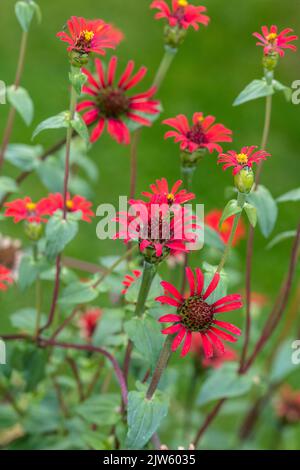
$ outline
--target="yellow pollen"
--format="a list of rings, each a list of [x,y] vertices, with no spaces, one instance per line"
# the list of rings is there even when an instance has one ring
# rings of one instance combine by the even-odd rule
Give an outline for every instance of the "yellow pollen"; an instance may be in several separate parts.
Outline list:
[[[169,202],[173,202],[175,198],[175,196],[171,193],[170,192],[167,196],[167,198]]]
[[[82,33],[83,36],[86,41],[90,41],[92,40],[94,36],[94,32],[92,31],[84,30]]]
[[[199,122],[203,122],[204,121],[204,117],[203,116],[199,116],[198,119]]]
[[[36,208],[36,204],[32,202],[26,204],[26,209],[30,212],[34,211]]]
[[[267,40],[271,42],[275,41],[277,39],[278,35],[275,33],[271,33],[267,36]]]
[[[188,5],[188,1],[186,0],[178,0],[178,5],[181,7],[186,7]]]
[[[72,210],[74,205],[72,200],[67,200],[66,204],[67,208],[71,210],[71,208]]]
[[[248,158],[247,154],[243,153],[239,153],[241,154],[238,154],[236,158],[237,158],[238,163],[243,164],[247,164],[248,162]]]

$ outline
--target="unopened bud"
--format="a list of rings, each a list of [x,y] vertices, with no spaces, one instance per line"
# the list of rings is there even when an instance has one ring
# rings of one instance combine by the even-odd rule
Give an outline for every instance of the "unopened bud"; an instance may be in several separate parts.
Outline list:
[[[264,56],[262,62],[264,69],[268,70],[269,71],[273,71],[276,67],[278,65],[279,55],[277,52],[272,52]]]
[[[158,265],[168,257],[170,253],[170,249],[167,247],[163,247],[163,251],[161,256],[158,257],[156,254],[155,249],[151,247],[147,247],[142,253],[146,262],[153,265]]]
[[[252,168],[246,166],[234,176],[234,183],[239,192],[242,193],[246,194],[250,192],[253,186],[254,182],[254,174]]]
[[[186,36],[187,32],[188,31],[183,28],[181,28],[177,26],[173,27],[166,25],[164,32],[164,40],[166,45],[171,48],[176,50],[183,42]]]
[[[89,54],[82,52],[74,50],[72,50],[69,54],[70,63],[73,67],[77,67],[80,68],[88,64],[89,60]]]
[[[44,230],[43,224],[35,222],[25,222],[25,228],[24,230],[27,237],[32,241],[36,241],[40,240],[43,234],[43,228]]]

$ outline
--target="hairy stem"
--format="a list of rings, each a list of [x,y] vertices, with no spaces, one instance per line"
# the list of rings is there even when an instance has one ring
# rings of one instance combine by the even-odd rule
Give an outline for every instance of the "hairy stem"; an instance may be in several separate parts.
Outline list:
[[[148,389],[146,393],[146,397],[149,401],[152,398],[158,386],[163,373],[167,366],[171,353],[171,344],[173,339],[172,335],[168,335],[165,341],[164,345],[162,349],[156,366],[150,383]]]
[[[63,196],[64,205],[63,216],[66,220],[67,212],[68,187],[69,174],[70,172],[70,160],[71,144],[73,132],[72,126],[70,122],[67,130],[66,141],[65,169],[64,179]],[[69,109],[70,115],[69,117],[70,121],[74,119],[76,104],[77,97],[76,92],[73,86],[71,86],[70,108]]]

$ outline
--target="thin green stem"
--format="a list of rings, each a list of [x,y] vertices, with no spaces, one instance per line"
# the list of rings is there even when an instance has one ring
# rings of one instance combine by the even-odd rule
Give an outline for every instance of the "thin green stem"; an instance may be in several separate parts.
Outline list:
[[[226,262],[230,252],[236,232],[241,215],[242,211],[241,209],[241,211],[237,214],[235,215],[234,220],[231,231],[230,236],[223,254],[217,269],[217,273],[221,273],[222,270]],[[238,206],[242,209],[245,203],[245,194],[239,192],[238,195],[237,200]]]
[[[155,78],[153,82],[153,85],[158,91],[161,86],[162,82],[163,82],[168,71],[171,65],[176,54],[176,50],[175,50],[168,48],[169,49],[165,49],[165,52],[159,67],[156,74]]]
[[[70,106],[69,110],[70,116],[69,115],[70,123],[68,129],[67,128],[66,145],[65,165],[64,184],[63,193],[64,209],[63,213],[64,219],[66,219],[67,211],[68,187],[68,183],[70,171],[70,160],[71,144],[73,132],[73,129],[71,125],[71,120],[73,120],[75,113],[76,107],[77,95],[75,90],[73,86],[71,86]]]
[[[39,275],[38,273],[36,280],[36,319],[35,334],[35,338],[38,339],[40,327],[41,313],[41,301],[42,297],[41,290],[41,280]],[[38,247],[37,243],[34,243],[33,248],[33,257],[36,264],[38,261]]]
[[[149,401],[152,398],[158,386],[163,373],[167,366],[171,355],[171,345],[173,338],[171,335],[168,335],[166,339],[162,349],[155,369],[150,383],[148,389],[146,393],[146,397]]]
[[[11,105],[4,133],[3,138],[2,144],[0,150],[0,170],[4,162],[4,155],[10,139],[13,128],[14,121],[16,112],[14,107]],[[23,71],[27,45],[28,37],[28,32],[23,32],[22,34],[18,62],[14,84],[14,87],[17,88],[19,87]]]

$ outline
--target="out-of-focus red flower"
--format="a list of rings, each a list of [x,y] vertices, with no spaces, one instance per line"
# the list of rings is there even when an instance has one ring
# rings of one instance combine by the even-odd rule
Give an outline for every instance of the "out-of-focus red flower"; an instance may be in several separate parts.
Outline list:
[[[225,351],[222,340],[236,343],[237,339],[234,335],[240,336],[241,330],[230,323],[215,319],[218,314],[242,308],[241,296],[238,294],[228,295],[211,304],[207,300],[217,287],[220,280],[220,274],[216,273],[209,285],[205,290],[204,285],[204,275],[200,269],[196,267],[195,274],[188,266],[185,271],[190,288],[189,295],[185,296],[180,294],[176,287],[169,283],[164,281],[161,284],[165,291],[165,295],[159,296],[156,300],[162,304],[167,304],[177,308],[177,314],[168,314],[161,317],[159,321],[163,323],[173,323],[173,325],[168,327],[161,332],[164,334],[176,334],[171,347],[172,351],[176,351],[184,340],[181,355],[183,357],[190,351],[193,333],[201,336],[204,353],[207,359],[212,358],[215,353],[222,355]],[[230,334],[223,330],[228,330]]]
[[[256,32],[252,35],[259,40],[256,44],[258,46],[262,46],[264,49],[264,54],[267,55],[274,53],[276,53],[283,57],[285,53],[284,49],[289,49],[295,52],[297,49],[296,45],[290,44],[292,41],[299,40],[297,35],[288,35],[294,31],[290,28],[285,29],[281,32],[278,31],[278,27],[275,25],[271,25],[270,29],[266,26],[262,26],[262,34]]]
[[[115,48],[123,38],[123,34],[111,25],[106,23],[102,19],[90,20],[80,17],[72,16],[67,22],[67,26],[70,34],[64,31],[57,33],[57,37],[63,41],[69,43],[68,51],[74,50],[83,53],[89,53],[93,52],[99,54],[104,55],[107,48]]]
[[[0,289],[1,291],[5,291],[7,290],[9,285],[13,283],[12,272],[4,266],[0,264]]]
[[[122,282],[124,289],[122,290],[122,294],[125,295],[129,287],[141,276],[142,272],[139,270],[133,270],[131,275],[129,274],[127,274]]]
[[[170,189],[167,181],[164,177],[160,180],[156,180],[156,183],[150,185],[151,192],[143,192],[142,195],[146,197],[153,203],[176,204],[183,204],[196,198],[194,193],[190,193],[183,189],[179,190],[179,189],[182,184],[181,180],[176,181],[174,185]]]
[[[202,340],[200,335],[193,335],[192,338],[191,348],[191,352],[195,354],[195,356],[201,358],[201,363],[204,368],[209,368],[209,367],[217,369],[221,367],[225,362],[229,362],[234,361],[238,358],[237,353],[233,349],[228,346],[224,346],[224,354],[219,354],[217,350],[211,358],[207,358],[204,354],[203,349]]]
[[[4,215],[7,217],[13,217],[15,223],[25,220],[31,223],[39,223],[43,222],[45,223],[48,221],[43,216],[51,215],[52,211],[51,204],[47,198],[42,199],[36,203],[32,201],[30,197],[26,197],[23,199],[17,199],[11,202],[5,203],[6,209]]]
[[[82,314],[79,320],[78,324],[80,328],[82,337],[87,340],[90,341],[102,316],[102,311],[100,308],[94,307],[95,308],[90,308],[86,310],[84,314]]]
[[[175,252],[177,251],[170,253],[170,255],[167,259],[167,263],[170,268],[172,269],[176,267],[178,265],[183,265],[185,261],[185,256],[183,252]]]
[[[165,138],[174,138],[174,142],[176,143],[180,142],[180,146],[181,150],[187,151],[192,153],[200,149],[206,149],[211,153],[215,150],[218,152],[222,152],[222,147],[217,143],[222,142],[232,142],[232,131],[228,129],[222,124],[214,124],[216,118],[213,116],[208,116],[204,117],[203,113],[198,113],[193,114],[193,125],[190,127],[187,117],[184,115],[179,115],[174,118],[166,119],[163,123],[175,129],[175,131],[169,131],[165,134]]]
[[[276,411],[277,415],[282,419],[289,423],[300,423],[300,390],[294,390],[288,385],[284,385],[280,390],[279,398],[276,404],[275,403]]]
[[[215,209],[208,213],[205,217],[205,221],[206,225],[217,231],[224,243],[228,243],[232,228],[234,220],[234,216],[230,217],[223,222],[223,223],[220,229],[219,226],[222,214],[222,210]],[[239,242],[241,240],[245,238],[246,230],[244,223],[242,219],[240,219],[237,228],[235,236],[233,240],[232,247],[236,246]]]
[[[233,167],[233,176],[240,172],[243,168],[248,167],[252,168],[253,164],[258,163],[262,160],[266,160],[266,158],[272,156],[267,152],[262,150],[256,151],[257,146],[246,146],[241,149],[240,154],[233,150],[229,151],[226,153],[221,153],[218,158],[218,163],[223,164],[223,168],[224,172],[227,168]]]
[[[67,206],[67,212],[76,212],[81,211],[82,215],[82,220],[87,222],[91,222],[91,218],[95,215],[91,209],[92,203],[88,201],[83,197],[79,195],[75,195],[73,198],[68,194],[66,206]],[[50,194],[48,198],[51,206],[52,214],[57,210],[64,210],[64,200],[62,194],[58,193],[54,194]]]
[[[200,29],[199,28],[199,24],[208,25],[210,18],[206,15],[202,13],[206,13],[206,8],[203,6],[195,6],[191,4],[186,0],[172,0],[172,7],[169,6],[168,3],[162,0],[156,0],[151,3],[150,8],[154,9],[158,9],[159,11],[155,16],[156,19],[166,18],[168,20],[170,27],[177,27],[185,29],[192,27],[196,30]]]
[[[134,66],[134,61],[129,61],[124,72],[117,83],[115,83],[117,64],[117,57],[112,57],[109,63],[106,74],[102,62],[98,59],[95,60],[95,65],[97,72],[97,79],[96,80],[86,68],[81,70],[86,74],[88,81],[88,85],[83,87],[83,92],[90,96],[88,100],[85,100],[78,104],[77,111],[87,110],[83,115],[83,119],[87,125],[96,124],[91,134],[90,141],[94,142],[99,139],[103,132],[106,123],[108,132],[118,143],[125,144],[129,144],[130,140],[130,133],[126,122],[132,121],[141,125],[150,126],[151,122],[148,115],[156,115],[159,111],[159,102],[152,99],[156,89],[153,87],[146,91],[132,96],[128,96],[127,92],[141,81],[147,73],[147,67],[141,67],[137,73],[133,74]]]

